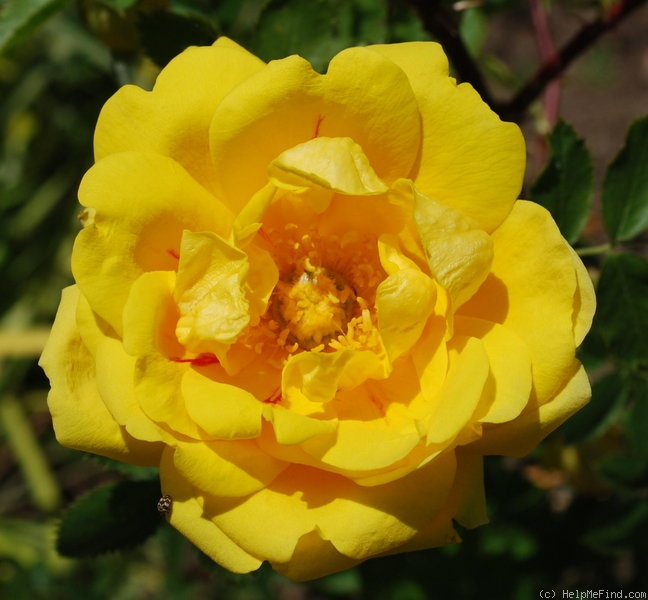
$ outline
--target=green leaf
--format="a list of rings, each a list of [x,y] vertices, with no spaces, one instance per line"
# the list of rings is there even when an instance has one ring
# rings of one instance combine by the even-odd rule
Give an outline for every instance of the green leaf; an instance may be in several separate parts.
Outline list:
[[[103,0],[103,2],[111,6],[119,11],[124,11],[129,9],[133,7],[138,4],[140,0]]]
[[[548,138],[551,154],[547,165],[531,188],[530,193],[531,200],[543,206],[549,210],[557,223],[563,236],[571,243],[576,242],[587,221],[591,205],[593,185],[593,168],[590,155],[582,139],[578,137],[572,127],[560,120]]]
[[[604,458],[598,467],[599,474],[609,483],[618,489],[632,490],[645,481],[648,473],[648,462],[643,458],[634,454],[625,452],[625,453],[611,455]]]
[[[0,55],[8,49],[29,35],[42,23],[65,6],[71,0],[10,0],[0,8]]]
[[[158,11],[148,14],[142,14],[138,20],[143,45],[147,53],[160,67],[164,67],[169,61],[188,47],[194,45],[210,45],[218,35],[204,20],[172,13]]]
[[[648,261],[637,255],[625,253],[609,255],[604,262],[597,288],[598,309],[595,318],[595,326],[613,354],[623,363],[630,366],[648,363]]]
[[[316,0],[307,3],[294,0],[275,0],[268,5],[261,15],[254,43],[254,52],[266,61],[294,54],[299,54],[308,60],[317,70],[322,71],[335,54],[353,43],[349,30],[353,21],[352,6],[338,1]]]
[[[159,482],[155,480],[146,481],[110,483],[92,490],[73,505],[63,516],[58,534],[57,549],[62,555],[73,557],[85,557],[134,546],[142,542],[155,532],[162,520],[157,510],[157,503],[161,495]]]
[[[633,403],[630,407],[623,421],[623,430],[625,431],[634,452],[645,461],[648,460],[648,382],[644,374],[639,376],[637,381],[634,382],[630,392]]]
[[[627,507],[620,514],[615,514],[597,527],[584,534],[584,542],[604,552],[620,547],[627,546],[633,537],[642,541],[644,546],[648,527],[648,503],[641,501]]]
[[[485,11],[481,8],[470,8],[462,12],[459,31],[462,39],[472,57],[479,57],[488,35],[488,20]]]
[[[634,237],[648,229],[648,115],[634,122],[628,132],[625,145],[608,168],[604,182],[602,194],[602,205],[605,227],[613,241],[624,241]]]

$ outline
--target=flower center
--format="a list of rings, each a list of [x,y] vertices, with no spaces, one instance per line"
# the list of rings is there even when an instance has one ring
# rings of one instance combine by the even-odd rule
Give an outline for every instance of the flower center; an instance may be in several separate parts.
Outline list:
[[[342,275],[320,266],[313,266],[307,258],[300,269],[295,271],[287,278],[279,281],[275,289],[272,309],[275,318],[283,330],[288,330],[287,342],[295,343],[304,350],[309,350],[322,344],[326,345],[332,339],[346,332],[348,322],[353,316],[353,309],[356,298],[355,292]]]

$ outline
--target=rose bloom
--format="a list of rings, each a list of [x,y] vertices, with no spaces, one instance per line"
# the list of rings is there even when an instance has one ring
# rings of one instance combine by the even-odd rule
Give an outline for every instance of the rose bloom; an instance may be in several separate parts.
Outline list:
[[[297,55],[266,64],[224,37],[210,47],[190,47],[163,69],[152,92],[126,85],[108,100],[99,117],[95,138],[96,162],[81,182],[82,224],[71,258],[76,285],[66,289],[41,362],[51,381],[49,403],[58,440],[64,445],[134,464],[160,467],[162,493],[173,498],[168,521],[215,561],[235,572],[250,572],[267,560],[279,572],[301,581],[342,570],[371,557],[458,542],[453,520],[470,529],[486,522],[482,461],[486,454],[523,455],[588,400],[591,388],[574,351],[589,328],[594,308],[593,289],[586,270],[545,209],[518,198],[525,164],[525,145],[517,125],[501,122],[471,87],[448,77],[448,62],[439,44],[423,42],[352,48],[337,54],[323,76]]]

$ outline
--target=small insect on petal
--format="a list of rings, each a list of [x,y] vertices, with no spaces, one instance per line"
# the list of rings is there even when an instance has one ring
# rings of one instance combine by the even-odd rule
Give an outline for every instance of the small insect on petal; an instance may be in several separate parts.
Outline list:
[[[157,504],[157,509],[159,513],[163,515],[167,514],[170,510],[172,505],[172,499],[170,495],[165,495],[160,498]]]

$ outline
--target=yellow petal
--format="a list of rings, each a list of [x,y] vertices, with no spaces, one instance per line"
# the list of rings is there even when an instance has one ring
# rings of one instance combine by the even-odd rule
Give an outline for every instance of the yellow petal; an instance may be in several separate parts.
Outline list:
[[[491,231],[500,224],[509,212],[520,191],[525,167],[526,154],[523,136],[515,124],[502,122],[481,99],[468,83],[457,84],[453,78],[448,77],[448,64],[440,45],[429,42],[410,42],[412,43],[371,46],[367,50],[379,53],[392,61],[405,72],[418,103],[422,124],[422,141],[418,171],[412,179],[422,193],[472,218],[486,231]]]
[[[422,396],[429,402],[434,402],[437,397],[446,379],[448,364],[448,352],[445,340],[447,320],[440,316],[435,316],[429,319],[421,335],[419,342],[412,351],[411,356],[417,379],[419,383]],[[438,299],[441,294],[436,294]]]
[[[237,215],[233,225],[233,234],[234,240],[240,247],[244,247],[258,230],[261,226],[264,213],[274,198],[276,191],[276,187],[273,183],[268,183],[255,193],[243,206]]]
[[[489,271],[493,254],[491,238],[483,231],[474,227],[462,214],[416,192],[414,212],[414,220],[424,249],[431,273],[438,283],[449,291],[454,310],[471,297],[484,281]]]
[[[134,376],[136,359],[125,352],[120,342],[111,338],[105,338],[98,346],[96,354],[96,382],[103,401],[117,422],[124,427],[136,439],[155,442],[168,440],[168,435],[146,416],[140,407],[134,385]]]
[[[127,432],[135,438],[143,441],[158,442],[167,439],[167,434],[148,418],[141,409],[134,393],[134,381],[135,359],[127,354],[121,342],[114,336],[114,332],[92,311],[87,301],[83,296],[79,296],[76,312],[76,320],[79,333],[84,344],[94,358],[95,363],[96,383],[102,400],[117,423],[125,428]]]
[[[337,423],[332,420],[325,420],[304,416],[286,409],[280,406],[278,407],[267,406],[264,410],[264,416],[266,420],[272,424],[277,444],[290,446],[301,443],[310,438],[324,434],[329,434],[334,433],[337,428]]]
[[[596,297],[592,280],[588,272],[580,258],[570,245],[569,247],[573,260],[575,270],[577,279],[577,288],[574,300],[574,309],[573,314],[575,345],[579,346],[590,329],[596,308]]]
[[[243,497],[268,486],[288,465],[262,452],[253,440],[235,440],[237,441],[178,442],[173,457],[173,465],[182,477],[205,494],[220,497]]]
[[[468,447],[473,451],[485,454],[492,454],[518,456],[523,456],[527,454],[544,438],[588,402],[591,396],[591,390],[587,374],[578,361],[572,361],[571,366],[571,371],[564,386],[552,399],[540,405],[534,397],[518,418],[510,422],[483,428],[483,439]]]
[[[285,185],[299,187],[309,187],[316,185],[341,193],[351,195],[377,194],[386,192],[388,188],[376,175],[359,145],[349,138],[334,138],[318,137],[283,151],[270,165],[269,172],[272,181],[278,186]]]
[[[181,237],[184,230],[204,230],[226,233],[233,219],[217,200],[196,183],[178,163],[166,157],[134,153],[124,153],[110,156],[94,165],[84,176],[79,191],[79,198],[82,204],[91,208],[84,214],[85,226],[76,239],[72,259],[72,267],[75,278],[94,311],[109,323],[117,333],[122,334],[122,312],[131,285],[143,272],[160,270],[173,271],[177,269]]]
[[[421,138],[420,117],[415,97],[406,76],[401,69],[389,61],[362,46],[343,50],[331,60],[325,76],[324,92],[326,107],[318,132],[320,136],[339,137],[349,137],[360,145],[376,173],[383,181],[390,183],[403,176],[408,177],[419,154]]]
[[[545,209],[534,203],[518,201],[507,219],[493,234],[494,256],[490,275],[475,295],[459,310],[461,314],[503,324],[526,343],[532,360],[534,390],[540,400],[552,397],[564,384],[571,371],[575,348],[573,315],[578,282],[572,251],[561,235],[554,221]]]
[[[346,472],[351,472],[358,475],[362,472],[391,468],[409,455],[425,436],[423,430],[418,428],[414,420],[402,424],[398,427],[386,425],[383,421],[373,422],[342,420],[334,433],[319,436],[308,439],[300,445],[308,454],[316,458],[324,464]]]
[[[261,430],[261,418],[262,404],[248,392],[238,387],[214,381],[200,373],[195,369],[188,369],[184,374],[182,381],[182,393],[185,399],[185,405],[190,418],[212,438],[221,439],[241,439],[258,437]]]
[[[479,406],[475,414],[475,420],[484,423],[500,423],[512,420],[519,415],[529,401],[532,385],[531,360],[527,346],[511,331],[497,324],[466,317],[457,317],[455,324],[455,335],[477,338],[481,340],[488,357],[490,375]]]
[[[123,311],[123,348],[134,357],[157,352],[169,357],[180,357],[185,353],[175,334],[175,329],[179,316],[179,312],[173,296],[176,277],[174,272],[162,271],[145,272],[133,283]]]
[[[474,338],[463,338],[455,336],[452,343],[449,368],[443,387],[438,395],[437,404],[429,418],[427,442],[431,444],[448,443],[455,439],[471,419],[480,401],[489,374],[488,357],[481,341]]]
[[[435,305],[436,289],[431,279],[419,270],[410,268],[394,272],[378,286],[376,293],[376,306],[378,327],[386,350],[392,362],[409,349],[418,340]]]
[[[379,357],[372,351],[346,349],[330,353],[322,353],[304,352],[291,356],[284,367],[282,381],[282,393],[285,400],[298,406],[299,401],[303,396],[308,402],[323,403],[333,398],[338,389],[351,389],[370,377],[377,378],[385,376],[385,366]]]
[[[253,326],[257,325],[261,316],[265,313],[269,303],[270,298],[279,278],[278,268],[271,254],[268,252],[259,248],[254,245],[250,245],[246,249],[249,262],[249,270],[245,282],[245,290],[249,304],[250,318],[250,324]]]
[[[57,440],[67,447],[94,453],[132,464],[154,466],[158,464],[162,448],[161,444],[134,439],[117,423],[104,404],[97,388],[94,359],[81,339],[76,326],[76,313],[79,291],[76,285],[63,290],[62,300],[53,326],[51,335],[39,363],[48,375],[51,385],[48,402]]]
[[[216,172],[222,185],[222,195],[236,208],[245,204],[251,196],[267,183],[267,166],[284,151],[317,137],[350,138],[361,147],[378,177],[387,183],[410,173],[418,152],[420,137],[420,124],[416,103],[404,74],[394,64],[363,48],[354,48],[342,52],[331,61],[326,75],[316,74],[305,60],[295,56],[269,63],[265,68],[242,83],[223,100],[215,112],[210,134],[212,154]]]
[[[255,570],[260,566],[262,561],[246,552],[228,538],[216,524],[204,516],[197,490],[179,475],[173,464],[173,453],[172,449],[167,449],[163,455],[160,468],[161,488],[163,494],[171,496],[172,500],[172,506],[168,516],[170,524],[208,556],[227,569],[236,573],[245,573]]]
[[[483,461],[482,457],[460,448],[455,452],[456,458],[456,475],[449,495],[440,509],[417,533],[414,537],[405,544],[397,548],[395,552],[405,552],[443,546],[457,543],[461,541],[453,526],[454,521],[470,529],[488,522],[484,490]]]
[[[316,552],[322,547],[319,543],[299,544],[301,537],[315,531],[321,539],[330,541],[339,554],[348,557],[348,566],[406,543],[442,507],[451,489],[455,471],[455,462],[453,454],[444,454],[418,471],[390,484],[368,488],[356,485],[344,478],[305,467],[292,466],[274,480],[272,484],[240,502],[206,498],[205,509],[224,532],[247,552],[267,559],[298,580],[322,576],[345,562],[342,558],[326,552],[320,568],[317,555],[295,556],[297,552]],[[272,522],[274,535],[268,536],[265,526]]]
[[[200,429],[189,415],[186,408],[181,386],[184,373],[190,368],[187,364],[175,362],[168,358],[157,354],[151,354],[136,359],[134,377],[136,397],[142,410],[147,417],[157,423],[167,427],[177,434],[195,439],[205,438],[205,433]]]
[[[249,305],[244,287],[244,282],[249,269],[249,261],[246,253],[232,246],[219,236],[210,232],[198,233],[188,231],[183,234],[175,295],[181,315],[176,328],[176,334],[180,342],[196,352],[202,352],[202,343],[212,341],[221,344],[231,344],[250,322]]]
[[[279,61],[273,61],[231,91],[219,105],[213,116],[210,131],[210,144],[214,167],[220,185],[221,195],[236,212],[259,190],[268,182],[267,168],[271,161],[286,149],[312,138],[316,129],[318,120],[318,76],[308,62],[295,55]]]
[[[336,550],[333,544],[327,540],[322,539],[321,534],[317,531],[312,531],[301,536],[296,545],[292,556],[286,563],[272,562],[272,568],[279,573],[295,581],[307,581],[348,569],[358,564],[362,560],[353,560]]]
[[[454,519],[464,527],[471,529],[487,523],[488,521],[484,481],[483,456],[472,453],[467,448],[458,448],[456,452],[457,464],[457,473],[450,496],[447,503],[452,506],[456,504]]]
[[[263,67],[264,63],[229,40],[225,42],[219,41],[212,47],[191,47],[172,60],[160,73],[152,92],[147,92],[134,86],[124,86],[106,103],[101,112],[95,134],[95,154],[97,161],[110,154],[128,151],[150,152],[174,158],[202,185],[213,189],[215,176],[211,163],[208,132],[213,113],[220,102],[233,88]]]

